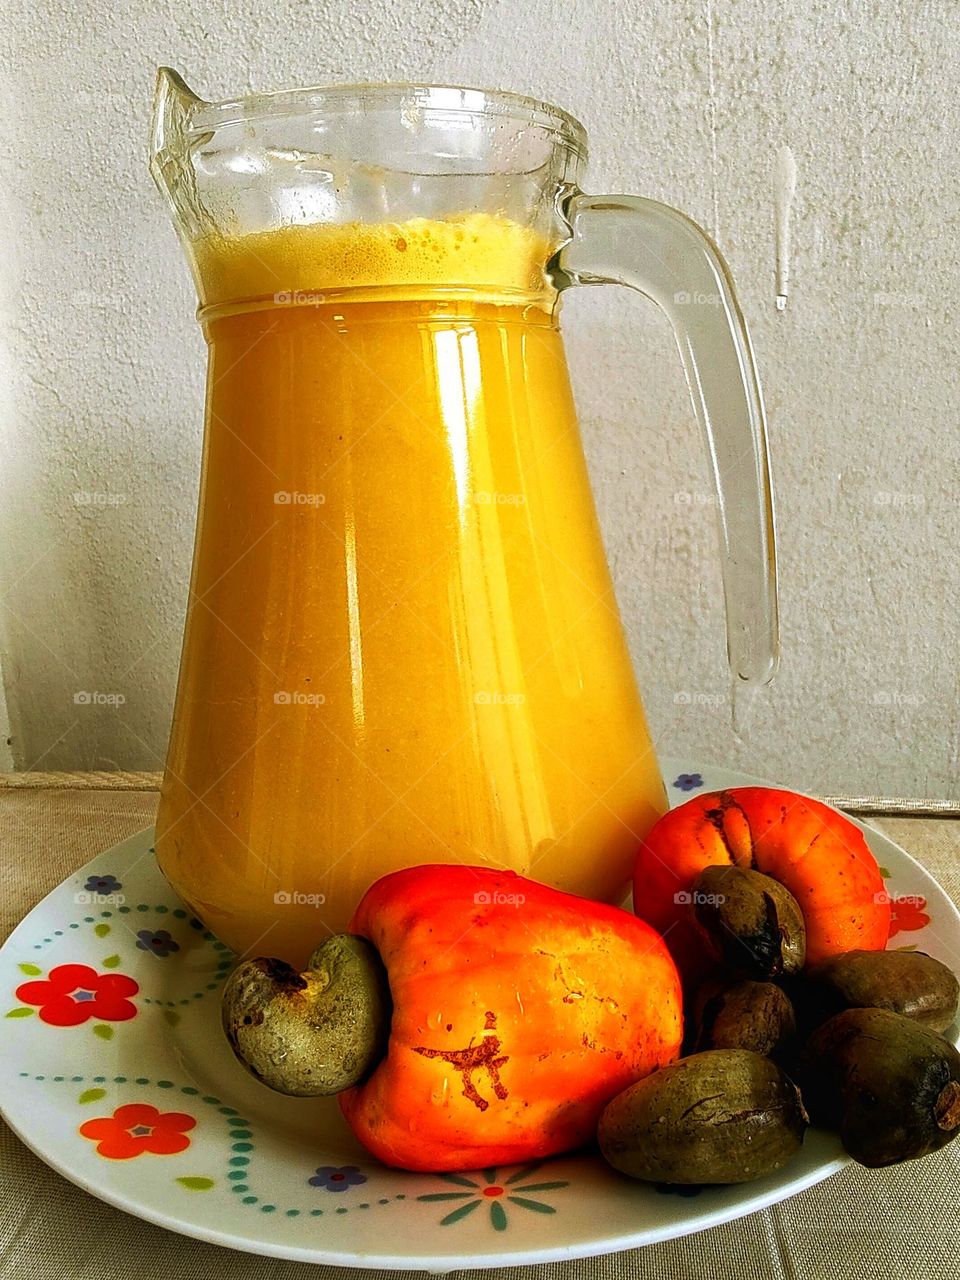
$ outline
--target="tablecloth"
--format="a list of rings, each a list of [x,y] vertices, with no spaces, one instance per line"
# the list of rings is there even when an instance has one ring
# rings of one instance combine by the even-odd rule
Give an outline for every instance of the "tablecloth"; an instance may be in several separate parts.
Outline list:
[[[684,1239],[606,1257],[498,1272],[528,1280],[779,1280],[887,1280],[956,1280],[960,1275],[960,1142],[928,1159],[881,1172],[852,1166],[816,1187],[770,1209]],[[0,1280],[181,1280],[222,1275],[234,1280],[358,1280],[363,1273],[257,1257],[187,1239],[132,1217],[91,1197],[46,1167],[0,1124]],[[37,901],[93,855],[152,823],[158,795],[152,790],[130,790],[131,779],[118,778],[115,786],[101,776],[94,786],[0,786],[0,928],[4,937]],[[886,817],[875,824],[926,865],[955,899],[960,902],[960,820]]]

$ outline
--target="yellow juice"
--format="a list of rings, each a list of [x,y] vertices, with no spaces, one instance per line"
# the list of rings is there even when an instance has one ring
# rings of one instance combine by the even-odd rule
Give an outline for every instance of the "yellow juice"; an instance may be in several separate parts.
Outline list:
[[[200,519],[175,716],[158,824],[157,849],[162,869],[186,901],[236,951],[302,960],[329,931],[344,930],[365,888],[386,872],[422,862],[491,863],[592,898],[616,900],[627,886],[636,845],[666,806],[597,528],[554,305],[542,268],[549,251],[531,232],[510,223],[475,214],[455,221],[345,227],[310,226],[194,245],[210,359]]]

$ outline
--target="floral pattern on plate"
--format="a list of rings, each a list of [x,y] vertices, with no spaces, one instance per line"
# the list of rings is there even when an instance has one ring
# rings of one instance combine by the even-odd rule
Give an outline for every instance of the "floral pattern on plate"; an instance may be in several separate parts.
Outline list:
[[[518,1171],[487,1169],[475,1177],[457,1174],[440,1175],[447,1182],[465,1190],[437,1192],[417,1196],[421,1203],[445,1203],[450,1209],[439,1221],[439,1226],[450,1226],[461,1222],[483,1206],[487,1206],[490,1225],[494,1231],[501,1232],[506,1230],[510,1222],[510,1216],[505,1206],[510,1205],[523,1211],[549,1215],[557,1212],[556,1207],[538,1197],[543,1193],[563,1189],[571,1184],[565,1180],[544,1180],[535,1176],[543,1166],[542,1162],[522,1167]]]
[[[161,1112],[151,1104],[139,1103],[127,1103],[117,1108],[111,1116],[90,1119],[79,1126],[80,1135],[95,1142],[97,1155],[110,1159],[131,1159],[146,1153],[161,1155],[174,1155],[186,1150],[191,1143],[187,1133],[196,1126],[197,1120],[189,1114],[178,1112]]]
[[[131,998],[139,992],[139,983],[122,973],[99,973],[89,965],[69,963],[53,967],[46,977],[26,982],[15,988],[14,996],[28,1006],[36,1006],[40,1020],[54,1027],[71,1027],[84,1023],[93,1018],[103,1022],[117,1022],[128,1021],[136,1016],[137,1008]],[[6,1016],[13,1016],[14,1010]]]

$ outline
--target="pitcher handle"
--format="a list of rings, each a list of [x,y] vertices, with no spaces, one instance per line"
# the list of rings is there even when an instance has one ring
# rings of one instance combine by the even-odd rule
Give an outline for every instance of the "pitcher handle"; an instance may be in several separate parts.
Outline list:
[[[764,407],[750,338],[727,265],[711,239],[695,222],[673,208],[646,198],[615,195],[591,196],[575,191],[564,196],[560,206],[571,234],[550,265],[558,289],[575,284],[620,283],[634,288],[658,305],[671,322],[713,473],[719,509],[728,657],[733,677],[750,684],[765,684],[775,675],[780,657],[774,517]]]

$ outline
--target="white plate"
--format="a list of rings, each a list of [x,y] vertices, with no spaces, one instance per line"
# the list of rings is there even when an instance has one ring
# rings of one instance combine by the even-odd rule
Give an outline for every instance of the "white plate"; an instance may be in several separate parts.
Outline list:
[[[0,983],[6,1019],[0,1081],[4,1117],[29,1147],[61,1174],[108,1203],[185,1235],[261,1254],[328,1264],[435,1271],[538,1263],[606,1253],[683,1235],[754,1212],[824,1179],[847,1163],[834,1137],[810,1132],[798,1157],[781,1172],[759,1182],[680,1196],[622,1178],[590,1154],[464,1175],[421,1175],[388,1170],[366,1155],[345,1126],[335,1101],[284,1099],[258,1084],[235,1062],[219,1028],[218,990],[233,960],[229,951],[183,909],[156,866],[147,831],[98,856],[36,906],[0,950]],[[900,927],[891,946],[917,946],[946,961],[960,953],[960,914],[929,874],[884,835],[863,827],[871,848],[886,872]],[[54,1025],[38,1016],[48,971],[67,964],[87,965],[93,973],[67,975],[72,992],[89,980],[93,996],[78,1025]],[[755,781],[728,771],[665,761],[671,804],[681,803],[697,792]],[[118,1108],[133,1104],[155,1109],[114,1116]]]

